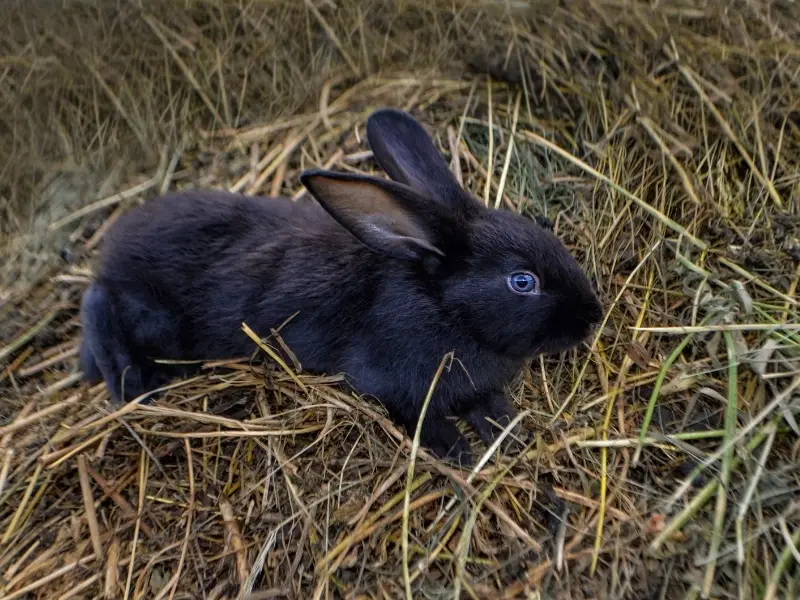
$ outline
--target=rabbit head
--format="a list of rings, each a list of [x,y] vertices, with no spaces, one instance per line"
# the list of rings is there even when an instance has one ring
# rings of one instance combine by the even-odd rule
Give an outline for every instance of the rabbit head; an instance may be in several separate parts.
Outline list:
[[[434,298],[453,326],[469,335],[485,349],[501,356],[518,359],[563,351],[583,341],[602,317],[602,308],[590,282],[575,259],[557,237],[528,218],[507,211],[488,208],[460,186],[423,127],[407,113],[392,108],[375,111],[367,121],[367,137],[376,160],[393,181],[359,175],[307,170],[300,179],[330,215],[373,251],[404,260],[417,272],[416,284]]]

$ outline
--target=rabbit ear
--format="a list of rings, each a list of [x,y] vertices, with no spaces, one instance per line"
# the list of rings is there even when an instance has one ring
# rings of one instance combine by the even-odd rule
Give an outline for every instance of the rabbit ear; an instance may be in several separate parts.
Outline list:
[[[333,218],[364,244],[377,252],[408,260],[418,260],[431,253],[445,255],[439,248],[436,233],[438,220],[444,217],[438,213],[436,203],[408,186],[371,177],[357,175],[314,170],[305,172],[299,177],[302,183]]]
[[[367,121],[366,128],[367,138],[376,160],[384,171],[394,180],[431,195],[434,199],[444,203],[451,208],[457,208],[465,202],[467,195],[460,186],[441,153],[437,150],[431,138],[420,124],[408,113],[391,108],[374,111]]]

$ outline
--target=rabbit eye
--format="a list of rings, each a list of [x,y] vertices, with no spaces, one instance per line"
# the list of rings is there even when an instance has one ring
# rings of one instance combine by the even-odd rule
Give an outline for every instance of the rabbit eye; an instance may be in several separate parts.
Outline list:
[[[535,275],[529,272],[515,272],[508,276],[507,281],[508,286],[514,293],[527,295],[528,294],[534,294],[539,292],[539,280]]]

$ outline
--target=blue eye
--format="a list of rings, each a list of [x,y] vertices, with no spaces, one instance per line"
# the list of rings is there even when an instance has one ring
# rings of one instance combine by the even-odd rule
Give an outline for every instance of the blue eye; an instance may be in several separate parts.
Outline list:
[[[524,295],[531,294],[539,293],[539,282],[537,277],[533,274],[529,272],[515,272],[508,276],[507,283],[510,289],[515,293]]]

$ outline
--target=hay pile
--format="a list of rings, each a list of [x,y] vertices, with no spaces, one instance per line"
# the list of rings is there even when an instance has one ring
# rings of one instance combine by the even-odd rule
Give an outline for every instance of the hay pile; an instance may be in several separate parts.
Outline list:
[[[529,598],[783,598],[798,597],[800,323],[796,291],[800,277],[800,19],[794,2],[660,2],[656,8],[633,2],[552,3],[324,1],[245,3],[192,0],[175,7],[162,2],[64,2],[57,13],[38,1],[15,5],[0,43],[2,74],[0,124],[4,256],[0,294],[0,598],[383,598],[410,597]],[[104,231],[131,205],[161,191],[202,186],[298,196],[298,172],[312,166],[367,172],[375,170],[361,133],[368,112],[385,104],[408,108],[431,129],[467,187],[491,204],[549,221],[599,284],[608,319],[592,343],[565,356],[537,360],[510,391],[537,438],[522,456],[487,454],[478,473],[455,470],[419,454],[409,479],[410,443],[378,406],[336,387],[336,378],[286,373],[257,348],[240,362],[207,364],[202,376],[175,384],[157,404],[114,409],[103,387],[80,385],[75,363],[80,326],[76,310]]]

